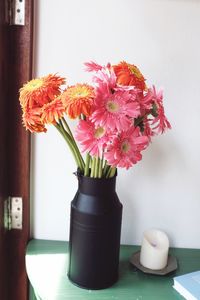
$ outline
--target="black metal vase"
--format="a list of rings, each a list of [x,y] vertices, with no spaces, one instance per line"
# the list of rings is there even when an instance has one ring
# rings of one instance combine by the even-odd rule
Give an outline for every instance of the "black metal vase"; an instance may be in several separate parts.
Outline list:
[[[118,279],[119,252],[120,248],[121,221],[122,217],[122,205],[119,200],[115,190],[116,180],[116,176],[108,179],[102,178],[93,178],[81,176],[78,176],[78,181],[79,183],[78,190],[71,204],[70,236],[69,243],[69,263],[68,276],[71,282],[80,287],[88,289],[104,289],[114,284]]]

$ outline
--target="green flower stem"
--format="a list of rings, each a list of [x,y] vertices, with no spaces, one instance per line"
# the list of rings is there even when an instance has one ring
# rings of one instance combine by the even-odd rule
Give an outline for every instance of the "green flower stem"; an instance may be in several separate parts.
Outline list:
[[[78,156],[74,148],[74,146],[70,136],[63,128],[60,124],[57,123],[55,126],[56,128],[60,133],[63,137],[67,143],[70,149],[78,167],[81,171],[82,173],[84,170],[84,168],[82,168],[82,165]]]
[[[64,125],[67,131],[73,139],[73,135],[69,126],[67,122],[63,116],[60,121],[63,123],[64,123]]]
[[[98,173],[98,178],[102,178],[103,172],[103,156],[101,160],[100,158],[99,168]]]
[[[82,120],[86,120],[86,116],[83,114],[81,114],[81,118]]]
[[[116,171],[116,167],[113,167],[109,166],[109,168],[106,174],[106,178],[110,178],[114,176]]]
[[[90,177],[94,177],[95,173],[95,167],[96,159],[94,156],[92,159],[91,172],[91,173]]]
[[[85,168],[85,164],[82,156],[77,145],[72,133],[65,119],[63,117],[62,120],[59,120],[59,123],[62,128],[63,132],[64,132],[68,135],[70,139],[73,144],[73,147],[80,163],[80,166],[79,167],[81,170],[83,172]],[[64,122],[64,126],[63,124]]]
[[[89,169],[90,165],[91,157],[89,153],[87,153],[86,156],[86,161],[84,173],[84,176],[89,176],[89,172],[90,174]]]
[[[99,157],[96,157],[95,160],[95,168],[94,177],[97,178],[98,178],[99,167],[99,163],[100,161]]]
[[[110,166],[107,166],[107,168],[105,176],[107,178],[109,178],[110,174],[111,168]]]
[[[107,162],[105,159],[105,163],[103,169],[103,177],[106,177],[107,173],[109,170],[110,166],[106,164],[108,163]]]
[[[109,178],[113,177],[116,173],[116,167],[111,167],[110,171]]]
[[[134,125],[135,127],[139,126],[139,124],[143,121],[144,117],[145,116],[143,116],[136,118],[134,121]]]
[[[69,135],[66,131],[64,131],[62,127],[59,124],[55,125],[55,126],[60,133],[63,137],[67,143],[73,155],[76,162],[78,168],[79,167],[81,170],[81,165],[74,148],[73,145],[73,144]]]
[[[77,152],[80,158],[82,166],[84,167],[82,168],[85,168],[85,164],[82,156],[77,145],[73,135],[68,124],[67,125],[67,120],[66,122],[65,118],[62,118],[61,124],[63,120],[63,122],[67,130],[71,137],[74,144],[75,149],[76,147],[76,152]]]

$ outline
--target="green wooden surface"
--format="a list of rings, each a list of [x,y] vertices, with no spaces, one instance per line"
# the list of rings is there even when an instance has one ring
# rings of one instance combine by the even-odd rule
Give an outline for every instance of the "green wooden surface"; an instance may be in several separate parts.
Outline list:
[[[148,275],[136,270],[130,265],[129,260],[130,256],[140,248],[136,246],[121,246],[120,256],[119,279],[117,283],[108,289],[96,291],[82,289],[77,287],[70,282],[67,277],[68,253],[68,242],[37,240],[31,240],[27,247],[26,262],[27,272],[31,283],[38,296],[36,298],[43,300],[157,300],[164,300],[183,299],[173,288],[173,277],[182,274],[198,270],[200,270],[200,250],[196,249],[170,249],[170,254],[175,255],[178,260],[178,269],[174,272],[164,276]]]
[[[40,297],[36,295],[36,293],[33,288],[31,284],[29,286],[29,300],[41,300],[41,298]]]

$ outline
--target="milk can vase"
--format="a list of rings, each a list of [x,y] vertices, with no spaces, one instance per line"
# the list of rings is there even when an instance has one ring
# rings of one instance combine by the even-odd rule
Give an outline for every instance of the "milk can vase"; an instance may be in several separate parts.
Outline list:
[[[122,206],[116,193],[115,187],[116,183],[116,176],[111,178],[91,178],[78,175],[78,190],[71,204],[70,234],[69,243],[69,263],[68,276],[71,282],[80,287],[88,289],[104,289],[114,284],[118,279],[119,254],[120,246],[121,221],[122,217]]]

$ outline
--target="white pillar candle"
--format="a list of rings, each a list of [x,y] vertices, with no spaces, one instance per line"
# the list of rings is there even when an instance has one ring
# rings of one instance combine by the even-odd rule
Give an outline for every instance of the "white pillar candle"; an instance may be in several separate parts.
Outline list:
[[[166,234],[163,232],[159,230],[153,229],[151,229],[144,232],[143,238],[140,255],[140,263],[145,267],[154,270],[160,270],[164,268],[167,264],[168,258],[169,244],[169,240]]]

